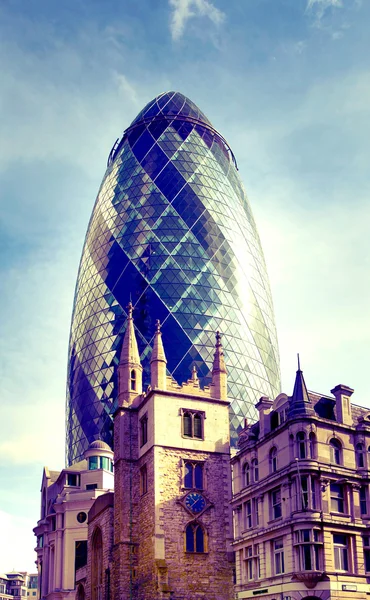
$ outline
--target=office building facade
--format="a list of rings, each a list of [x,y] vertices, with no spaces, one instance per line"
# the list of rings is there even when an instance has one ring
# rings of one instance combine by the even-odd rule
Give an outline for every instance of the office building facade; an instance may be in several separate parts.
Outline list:
[[[129,299],[135,307],[135,327],[144,374],[144,386],[149,383],[149,359],[155,319],[161,319],[164,342],[168,350],[168,371],[179,381],[186,380],[192,367],[196,367],[202,385],[209,383],[212,363],[214,330],[221,330],[228,358],[231,436],[233,444],[245,417],[252,418],[255,413],[254,404],[261,395],[275,396],[279,391],[280,383],[278,350],[270,289],[259,237],[247,198],[239,176],[234,155],[225,140],[191,101],[179,93],[171,92],[162,94],[149,103],[113,147],[90,221],[81,260],[75,295],[69,349],[66,422],[67,436],[67,465],[80,459],[91,441],[100,438],[112,446],[112,415],[117,405],[117,366]]]

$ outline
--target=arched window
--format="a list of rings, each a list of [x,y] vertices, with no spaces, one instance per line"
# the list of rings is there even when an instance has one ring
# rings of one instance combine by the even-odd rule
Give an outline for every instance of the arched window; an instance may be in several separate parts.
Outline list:
[[[198,411],[186,410],[182,412],[182,436],[197,439],[203,439],[203,422],[205,417],[205,413]]]
[[[246,462],[243,466],[243,487],[245,487],[249,485],[250,483],[250,467],[248,462]]]
[[[189,489],[196,489],[200,490],[203,489],[203,469],[204,465],[201,463],[185,462],[184,467],[184,488]]]
[[[85,590],[84,586],[80,583],[77,588],[76,596],[76,600],[85,600]]]
[[[297,452],[296,456],[300,459],[305,459],[306,457],[306,436],[304,432],[298,432],[296,437],[297,447]]]
[[[259,469],[257,457],[252,460],[252,477],[254,482],[258,482],[259,480]]]
[[[131,370],[131,390],[136,390],[136,372],[133,368],[133,370]]]
[[[340,443],[337,439],[334,438],[330,440],[330,461],[335,464],[340,465],[342,464],[342,447]]]
[[[195,521],[187,525],[185,532],[185,542],[186,552],[201,553],[205,553],[205,538],[204,531],[202,527],[199,523]]]
[[[103,547],[101,529],[97,527],[94,532],[92,538],[92,583],[91,596],[92,600],[101,600],[103,597]]]
[[[272,473],[277,471],[277,449],[278,448],[274,447],[270,450],[269,456],[270,466],[270,472]]]
[[[364,468],[365,464],[364,455],[364,446],[362,443],[358,443],[356,446],[356,462],[357,468]]]
[[[312,432],[310,432],[309,437],[309,447],[310,457],[311,459],[315,459],[316,457],[316,437],[314,433]]]

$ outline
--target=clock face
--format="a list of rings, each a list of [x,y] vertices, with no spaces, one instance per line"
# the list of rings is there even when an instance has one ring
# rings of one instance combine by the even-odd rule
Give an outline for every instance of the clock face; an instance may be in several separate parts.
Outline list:
[[[191,510],[194,513],[198,513],[202,511],[205,507],[206,506],[206,502],[204,498],[201,494],[194,492],[188,494],[185,500],[185,504],[187,508]]]

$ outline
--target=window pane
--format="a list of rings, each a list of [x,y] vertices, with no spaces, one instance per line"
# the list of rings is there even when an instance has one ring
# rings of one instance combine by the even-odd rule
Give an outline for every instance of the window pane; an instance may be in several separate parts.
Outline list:
[[[196,414],[194,416],[194,437],[198,438],[202,438],[202,424],[200,415]]]
[[[189,413],[185,413],[183,417],[184,435],[185,436],[192,437],[192,419],[190,414]]]
[[[184,487],[190,489],[193,487],[193,465],[190,463],[185,463],[185,470],[184,483]]]
[[[189,524],[186,529],[186,551],[190,552],[194,552],[194,537],[192,524]]]
[[[198,463],[195,467],[195,488],[199,489],[203,489],[203,466],[199,464]]]
[[[92,456],[94,457],[89,457],[89,470],[93,470],[98,469],[98,457],[96,456]]]
[[[203,531],[201,527],[199,525],[196,530],[196,552],[204,552],[204,540]]]

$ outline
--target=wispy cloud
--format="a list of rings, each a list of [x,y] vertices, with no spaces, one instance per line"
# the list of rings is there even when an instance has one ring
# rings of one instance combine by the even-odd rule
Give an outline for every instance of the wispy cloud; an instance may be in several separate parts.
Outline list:
[[[171,35],[174,40],[177,40],[181,38],[184,32],[187,22],[194,17],[208,17],[215,25],[219,26],[225,19],[225,14],[211,3],[209,0],[169,0],[170,7],[172,8],[172,12],[170,24]]]

